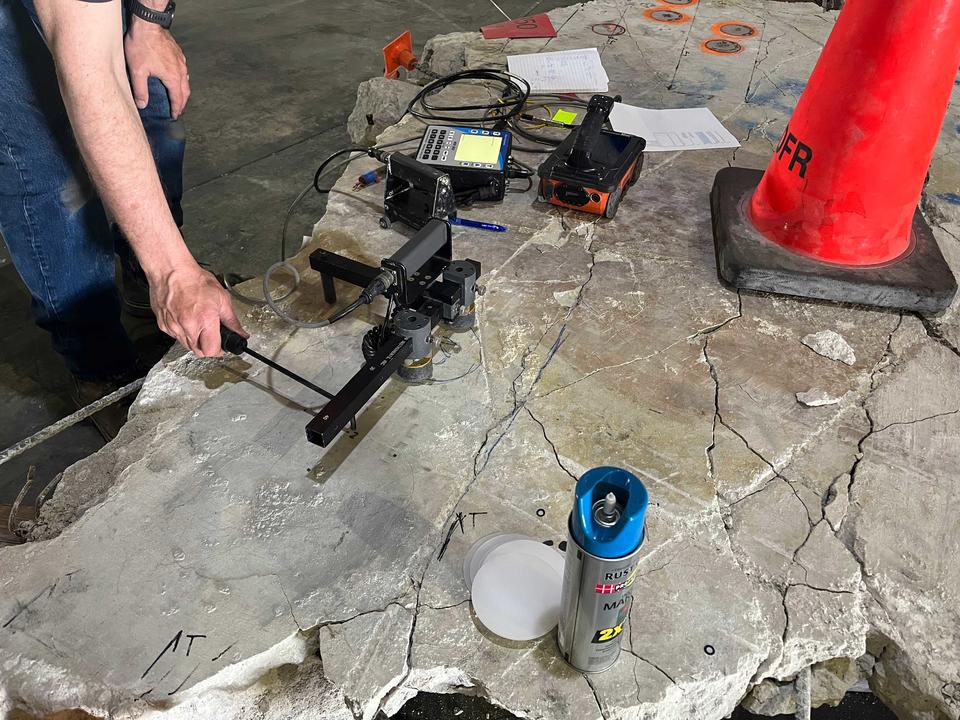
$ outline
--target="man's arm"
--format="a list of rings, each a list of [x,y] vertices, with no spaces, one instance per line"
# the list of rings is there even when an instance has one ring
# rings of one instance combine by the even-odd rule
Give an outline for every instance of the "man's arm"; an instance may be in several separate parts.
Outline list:
[[[160,327],[198,355],[213,356],[221,354],[219,323],[240,330],[228,296],[212,275],[202,270],[189,252],[170,213],[133,98],[125,69],[120,0],[92,4],[75,0],[36,0],[35,6],[56,64],[61,91],[81,153],[99,193],[133,248],[147,276],[151,290],[151,301]]]

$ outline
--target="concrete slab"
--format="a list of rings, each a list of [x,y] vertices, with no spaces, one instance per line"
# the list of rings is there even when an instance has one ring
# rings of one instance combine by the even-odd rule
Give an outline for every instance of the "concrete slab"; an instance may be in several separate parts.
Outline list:
[[[958,552],[950,516],[960,400],[953,391],[960,361],[950,339],[955,312],[934,320],[733,292],[716,282],[707,195],[715,170],[735,162],[762,166],[813,63],[832,16],[811,5],[742,6],[722,0],[700,0],[682,27],[657,24],[642,14],[652,3],[600,0],[551,13],[561,36],[538,47],[599,46],[615,90],[634,102],[671,106],[708,103],[744,142],[738,151],[657,155],[612,222],[532,203],[532,194],[513,193],[501,206],[476,206],[469,215],[507,223],[510,233],[455,232],[456,252],[484,264],[478,332],[436,370],[441,383],[410,387],[393,380],[362,415],[357,437],[343,436],[326,452],[307,444],[301,430],[318,400],[288,381],[236,358],[216,363],[172,355],[151,374],[130,425],[114,444],[69,471],[27,546],[0,552],[1,701],[43,712],[73,706],[116,716],[236,714],[266,672],[285,663],[304,666],[281,685],[362,719],[395,712],[419,691],[469,693],[530,718],[722,718],[765,679],[782,689],[802,668],[847,658],[816,695],[829,701],[861,675],[904,717],[955,717]],[[524,532],[555,543],[562,540],[573,480],[586,468],[611,462],[632,469],[647,482],[654,500],[625,652],[612,671],[587,678],[561,663],[552,636],[516,647],[482,632],[472,616],[459,565],[473,540],[494,531]],[[249,310],[245,320],[259,346],[322,385],[335,387],[353,372],[368,314],[324,330],[291,332],[261,311]],[[370,260],[389,254],[403,238],[377,225],[378,192],[333,194],[314,243]],[[474,34],[434,41],[434,56],[449,71],[459,62],[491,61],[522,44],[487,43]],[[743,20],[761,28],[736,57],[703,54],[699,46],[720,20]],[[815,354],[802,339],[826,331],[837,333],[855,352],[852,365]],[[289,309],[303,318],[324,313],[317,277],[309,272]],[[264,699],[258,718],[295,716],[288,691]],[[945,207],[938,236],[949,259],[958,259]],[[813,387],[840,401],[810,408],[796,398]],[[607,39],[590,28],[615,21],[629,32]],[[383,141],[410,136],[413,122],[386,130]],[[345,190],[369,161],[356,162],[337,186]],[[307,674],[316,652],[325,678]]]

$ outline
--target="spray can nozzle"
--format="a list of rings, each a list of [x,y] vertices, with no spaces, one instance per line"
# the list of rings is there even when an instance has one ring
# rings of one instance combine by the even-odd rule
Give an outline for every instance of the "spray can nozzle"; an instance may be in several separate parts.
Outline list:
[[[611,490],[602,500],[598,500],[594,505],[594,520],[600,525],[604,527],[614,527],[619,520],[623,509],[618,502],[617,497]]]

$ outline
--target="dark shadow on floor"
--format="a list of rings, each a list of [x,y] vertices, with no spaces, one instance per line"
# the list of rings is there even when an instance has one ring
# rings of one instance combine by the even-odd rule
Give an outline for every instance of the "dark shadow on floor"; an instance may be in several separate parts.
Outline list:
[[[30,297],[12,265],[0,253],[0,405],[3,409],[0,418],[0,449],[7,448],[78,409],[71,398],[72,380],[58,355],[53,351],[49,335],[34,324],[30,311]],[[23,502],[23,507],[32,507],[39,492],[67,467],[103,447],[104,440],[90,422],[82,422],[8,462],[0,466],[0,506],[12,504],[26,480],[29,466],[36,466],[35,478]],[[161,358],[171,341],[158,331],[153,321],[124,317],[124,323],[139,352],[149,366]],[[1,512],[0,526],[6,527],[8,512]]]
[[[393,720],[518,720],[515,716],[504,710],[492,705],[481,698],[462,695],[447,695],[428,693],[420,693],[404,705],[400,712],[393,716]],[[813,711],[811,720],[898,720],[874,695],[867,693],[848,693],[838,708],[823,707]],[[782,715],[771,718],[753,715],[739,709],[731,716],[731,720],[793,720],[793,716]],[[376,720],[388,720],[381,713]]]
[[[3,409],[0,421],[0,446],[6,448],[76,410],[70,396],[71,378],[59,357],[52,349],[49,335],[35,326],[30,313],[30,297],[10,263],[0,266],[0,401]],[[36,465],[36,478],[23,504],[31,507],[39,491],[66,467],[102,447],[104,441],[92,425],[82,424],[68,430],[44,444],[0,466],[0,505],[12,504],[25,481],[29,465]],[[7,519],[5,512],[0,519],[0,525],[6,527]]]

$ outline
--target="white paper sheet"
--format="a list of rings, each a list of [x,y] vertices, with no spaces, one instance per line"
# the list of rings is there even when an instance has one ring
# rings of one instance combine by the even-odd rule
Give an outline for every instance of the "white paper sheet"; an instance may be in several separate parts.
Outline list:
[[[602,65],[597,48],[587,48],[575,50],[507,56],[508,71],[525,79],[531,84],[531,93],[603,93],[608,91],[609,79]]]
[[[661,152],[687,150],[733,148],[740,147],[740,143],[720,122],[708,108],[665,109],[661,110],[642,108],[616,102],[610,115],[610,124],[616,132],[643,137],[646,141],[645,152]]]

